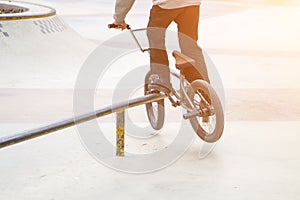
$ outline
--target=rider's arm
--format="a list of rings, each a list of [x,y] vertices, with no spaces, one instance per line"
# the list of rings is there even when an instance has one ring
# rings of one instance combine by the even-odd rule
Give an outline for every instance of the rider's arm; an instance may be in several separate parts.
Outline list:
[[[131,8],[135,1],[136,0],[116,0],[115,9],[114,17],[115,23],[120,24],[125,24],[125,18],[127,14]]]

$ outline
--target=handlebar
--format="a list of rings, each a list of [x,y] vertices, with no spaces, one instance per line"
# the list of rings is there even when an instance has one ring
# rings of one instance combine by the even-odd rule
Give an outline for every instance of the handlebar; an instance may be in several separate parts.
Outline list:
[[[148,48],[143,48],[137,38],[135,34],[136,31],[143,31],[147,30],[145,28],[141,29],[131,29],[130,25],[127,24],[126,28],[125,29],[129,30],[135,42],[141,51],[142,52],[148,52],[151,50]],[[123,27],[121,25],[115,24],[108,24],[108,28],[122,29]]]

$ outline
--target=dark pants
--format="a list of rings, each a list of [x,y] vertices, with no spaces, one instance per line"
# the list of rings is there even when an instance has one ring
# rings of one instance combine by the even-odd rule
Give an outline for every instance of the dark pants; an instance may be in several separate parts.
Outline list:
[[[150,50],[150,56],[151,70],[155,72],[159,68],[168,68],[169,64],[168,58],[165,46],[165,33],[167,28],[173,21],[177,24],[178,30],[178,36],[180,48],[182,53],[194,59],[196,62],[195,66],[185,70],[184,73],[188,81],[191,81],[197,79],[203,79],[209,82],[208,75],[201,48],[197,45],[198,35],[199,11],[199,6],[190,6],[181,8],[173,9],[163,9],[158,6],[153,6],[150,12],[150,16],[148,25],[148,29],[147,33],[149,42]]]

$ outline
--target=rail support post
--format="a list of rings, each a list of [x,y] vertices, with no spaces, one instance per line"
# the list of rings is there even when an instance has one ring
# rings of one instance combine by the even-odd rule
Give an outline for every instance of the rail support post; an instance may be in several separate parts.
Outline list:
[[[125,122],[124,117],[125,119],[124,110],[125,109],[121,109],[116,112],[116,156],[123,157],[125,153],[124,147],[125,139]]]

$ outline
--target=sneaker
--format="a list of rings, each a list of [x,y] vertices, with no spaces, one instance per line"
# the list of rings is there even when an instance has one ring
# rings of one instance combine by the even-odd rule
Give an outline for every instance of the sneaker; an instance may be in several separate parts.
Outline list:
[[[168,94],[171,92],[172,88],[170,81],[170,74],[169,72],[159,73],[161,74],[153,73],[150,70],[146,76],[145,80],[145,84],[147,84],[149,89],[150,90],[164,92],[162,93]]]
[[[205,123],[209,123],[210,121],[210,117],[208,116],[204,117],[202,117],[202,122]]]

